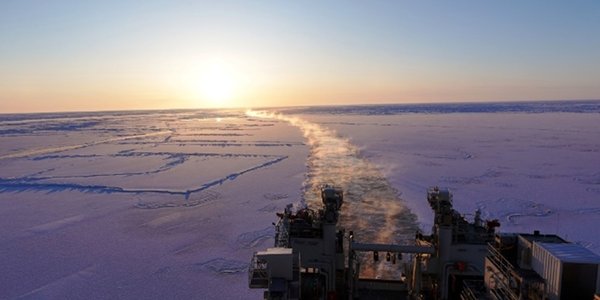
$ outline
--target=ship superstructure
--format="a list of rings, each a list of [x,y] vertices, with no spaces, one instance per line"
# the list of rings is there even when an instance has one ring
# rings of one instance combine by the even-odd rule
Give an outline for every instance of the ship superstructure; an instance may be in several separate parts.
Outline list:
[[[305,208],[293,213],[289,204],[283,213],[278,213],[279,221],[276,225],[275,247],[255,253],[250,268],[249,277],[249,287],[254,288],[266,288],[265,299],[322,299],[327,295],[335,295],[342,290],[345,283],[344,240],[344,230],[336,227],[340,209],[343,202],[343,192],[339,189],[328,186],[321,189],[323,204],[323,208],[317,211]]]
[[[473,220],[468,220],[453,208],[450,190],[433,187],[427,190],[427,200],[434,213],[434,223],[430,236],[416,232],[414,243],[406,245],[358,242],[360,232],[346,231],[337,224],[344,197],[341,189],[327,185],[321,189],[322,208],[317,210],[306,208],[293,212],[290,204],[278,217],[274,247],[255,253],[249,269],[249,287],[265,289],[264,299],[523,299],[592,299],[600,290],[600,257],[579,245],[570,243],[555,235],[543,235],[536,231],[532,234],[515,234],[497,233],[498,220],[483,220],[479,211],[475,212]],[[366,278],[361,275],[361,263],[359,252],[368,252],[374,261],[390,263],[398,268],[397,277],[392,279]]]

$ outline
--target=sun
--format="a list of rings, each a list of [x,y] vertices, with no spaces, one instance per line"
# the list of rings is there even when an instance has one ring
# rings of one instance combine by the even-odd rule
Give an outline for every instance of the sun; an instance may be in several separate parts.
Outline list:
[[[228,107],[232,106],[232,100],[234,96],[236,88],[236,80],[233,72],[223,64],[214,63],[204,68],[199,79],[198,93],[203,106],[218,108]]]

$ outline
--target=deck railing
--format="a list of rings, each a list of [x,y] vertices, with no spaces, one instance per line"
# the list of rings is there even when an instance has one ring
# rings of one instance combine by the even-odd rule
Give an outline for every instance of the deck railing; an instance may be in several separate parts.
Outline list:
[[[519,296],[515,292],[509,284],[513,276],[514,267],[493,245],[489,244],[488,247],[488,256],[487,256],[500,272],[502,276],[501,277],[496,274],[492,274],[492,278],[494,278],[496,283],[498,287],[497,289],[491,289],[490,292],[496,299],[503,299],[518,300]]]

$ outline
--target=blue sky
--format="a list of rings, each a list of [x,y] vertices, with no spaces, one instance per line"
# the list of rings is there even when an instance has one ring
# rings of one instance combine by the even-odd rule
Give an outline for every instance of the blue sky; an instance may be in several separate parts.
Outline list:
[[[578,99],[600,99],[600,1],[330,1],[324,2],[242,1],[2,1],[0,9],[0,112],[28,111],[237,106],[242,107],[321,104]],[[208,95],[222,95],[210,100]],[[217,87],[222,91],[207,91]],[[209,80],[211,86],[202,85]]]

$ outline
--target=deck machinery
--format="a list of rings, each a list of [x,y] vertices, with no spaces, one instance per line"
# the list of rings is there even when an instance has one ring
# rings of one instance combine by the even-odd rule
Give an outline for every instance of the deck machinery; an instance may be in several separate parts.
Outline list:
[[[469,221],[453,208],[450,190],[434,187],[427,189],[427,200],[434,213],[434,224],[430,236],[416,232],[414,244],[409,245],[364,243],[357,242],[354,231],[346,231],[337,224],[344,197],[341,189],[327,185],[321,188],[322,208],[316,211],[306,208],[293,212],[290,204],[278,216],[274,247],[254,253],[249,269],[249,287],[265,289],[264,299],[512,299],[568,299],[569,294],[578,291],[578,295],[591,300],[600,290],[600,257],[580,246],[565,241],[556,236],[533,234],[497,234],[498,220],[483,220],[479,211],[475,212],[473,220]],[[390,279],[368,278],[361,276],[361,261],[359,252],[369,252],[377,263],[390,263],[398,267],[397,278]],[[580,279],[565,285],[551,272],[559,272]]]

